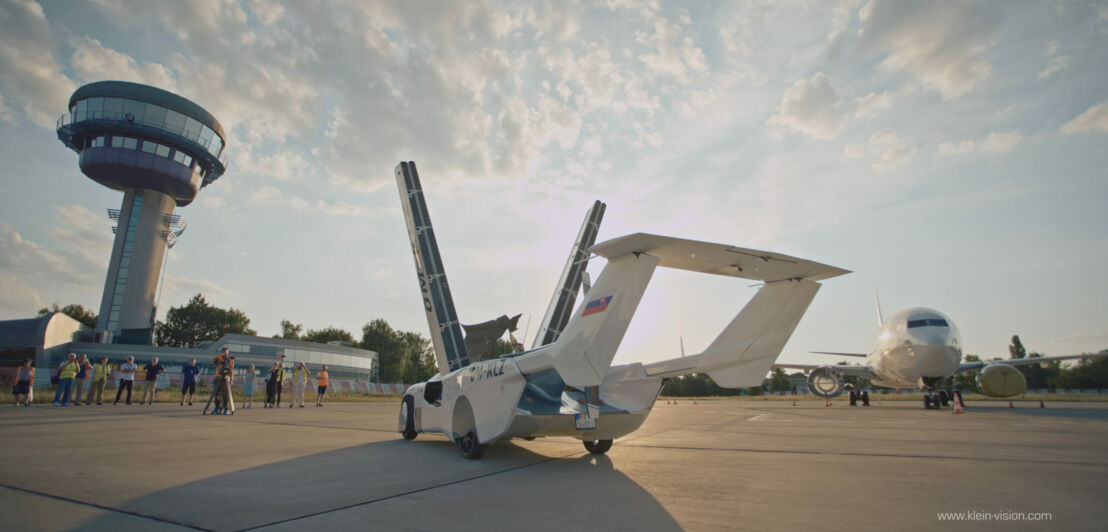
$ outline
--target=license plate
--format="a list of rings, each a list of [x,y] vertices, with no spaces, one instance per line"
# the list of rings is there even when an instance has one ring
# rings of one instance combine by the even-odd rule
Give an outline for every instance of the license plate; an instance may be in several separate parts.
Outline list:
[[[595,419],[584,414],[575,414],[575,424],[577,430],[591,430],[596,429],[596,421]]]

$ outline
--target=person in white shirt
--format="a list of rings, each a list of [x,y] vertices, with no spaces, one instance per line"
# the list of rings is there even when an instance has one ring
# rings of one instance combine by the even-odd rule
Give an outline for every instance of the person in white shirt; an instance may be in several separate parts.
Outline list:
[[[134,362],[134,356],[129,356],[124,364],[120,365],[120,372],[121,376],[116,396],[113,405],[118,404],[123,388],[127,389],[126,405],[131,405],[132,395],[135,374],[139,368]]]
[[[292,386],[293,384],[292,400],[289,407],[291,408],[298,403],[301,408],[303,408],[304,393],[308,378],[311,376],[311,373],[307,368],[304,362],[300,362],[298,367],[292,373]]]

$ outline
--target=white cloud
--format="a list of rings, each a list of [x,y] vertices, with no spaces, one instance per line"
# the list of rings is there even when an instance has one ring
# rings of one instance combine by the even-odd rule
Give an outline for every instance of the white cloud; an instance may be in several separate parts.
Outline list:
[[[28,316],[32,316],[40,309],[46,306],[37,290],[19,281],[16,276],[10,273],[0,272],[0,316],[24,318]]]
[[[1043,70],[1039,72],[1038,77],[1040,80],[1049,78],[1058,72],[1068,67],[1068,63],[1069,59],[1068,55],[1058,55],[1058,41],[1049,41],[1045,55],[1049,58],[1049,62]]]
[[[835,92],[828,78],[823,73],[817,73],[809,79],[801,79],[786,91],[776,112],[766,123],[772,126],[789,128],[821,140],[829,140],[835,137],[845,124],[849,113],[844,107],[841,99]]]
[[[962,140],[957,142],[947,141],[941,142],[937,147],[936,154],[942,156],[959,155],[979,151],[994,153],[1008,153],[1015,149],[1023,140],[1023,136],[1018,131],[991,132],[983,138]]]
[[[954,155],[962,154],[972,152],[975,147],[976,143],[973,139],[961,141],[956,143],[948,141],[941,142],[937,148],[937,154],[941,156]]]
[[[73,283],[88,282],[93,279],[89,273],[76,268],[57,252],[43,247],[26,239],[9,224],[3,224],[0,229],[0,272],[9,272],[25,276],[40,276],[52,281]]]
[[[140,83],[158,87],[171,92],[177,92],[176,81],[171,70],[160,64],[148,62],[140,64],[130,56],[104,47],[98,40],[85,36],[73,38],[71,45],[75,48],[71,63],[77,77],[88,82],[101,80],[105,78]]]
[[[366,214],[366,208],[353,205],[340,200],[329,203],[319,199],[317,206],[318,209],[325,214],[333,216],[360,216]]]
[[[287,194],[282,190],[274,186],[266,185],[252,191],[249,199],[254,204],[274,206],[299,212],[318,212],[331,216],[354,216],[363,215],[367,212],[364,207],[356,206],[340,200],[330,202],[320,199],[313,204],[301,197]]]
[[[21,107],[31,121],[42,127],[53,129],[59,116],[66,111],[65,104],[75,88],[74,84],[64,73],[51,54],[53,44],[48,24],[41,6],[36,2],[28,0],[12,0],[0,5],[0,33],[4,42],[0,49],[0,90],[11,105]]]
[[[1108,100],[1105,101],[1091,107],[1074,119],[1061,126],[1060,132],[1065,135],[1070,135],[1078,133],[1090,133],[1095,132],[1108,133]]]
[[[991,132],[984,140],[982,147],[985,151],[995,153],[1008,153],[1017,147],[1024,137],[1014,130],[1008,132]]]
[[[269,154],[255,153],[251,146],[245,146],[235,157],[235,168],[236,172],[256,174],[263,177],[283,181],[288,181],[307,172],[311,166],[306,158],[300,154],[288,149]]]
[[[855,99],[854,104],[855,108],[854,115],[856,117],[862,118],[879,116],[882,112],[887,111],[892,108],[892,99],[888,91],[880,93],[876,93],[872,92],[864,96]]]
[[[15,117],[11,109],[7,106],[2,94],[0,94],[0,121],[9,122],[15,122]]]
[[[162,291],[163,289],[162,301],[179,300],[185,300],[198,293],[202,293],[208,298],[226,296],[231,292],[217,283],[205,280],[200,280],[173,274],[167,273],[163,280]]]
[[[871,162],[871,168],[877,171],[886,171],[903,165],[914,159],[918,152],[918,148],[905,144],[891,128],[885,128],[873,134],[865,142],[844,146],[843,157],[849,159],[855,159],[868,158]]]
[[[880,65],[884,69],[894,72],[907,71],[925,85],[938,91],[944,100],[953,100],[968,92],[992,73],[992,67],[986,58],[998,26],[999,16],[991,4],[952,2],[883,1],[871,0],[858,12],[862,24],[859,41],[863,49],[885,56]]]

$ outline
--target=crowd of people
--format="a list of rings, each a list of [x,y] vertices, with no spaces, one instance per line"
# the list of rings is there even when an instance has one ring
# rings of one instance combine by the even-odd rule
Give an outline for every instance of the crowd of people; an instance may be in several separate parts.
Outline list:
[[[72,406],[80,406],[83,393],[85,405],[102,405],[104,389],[113,371],[106,356],[94,363],[84,354],[69,353],[58,369],[56,389],[52,406],[69,406],[72,397]],[[286,377],[292,382],[290,407],[304,407],[304,395],[309,379],[315,377],[317,384],[316,406],[321,407],[329,386],[329,375],[325,364],[319,372],[313,374],[302,361],[290,372],[285,372],[283,356],[273,363],[266,378],[265,400],[263,406],[269,408],[279,407]],[[117,406],[121,399],[131,406],[136,376],[142,376],[139,405],[152,405],[156,399],[158,377],[167,371],[156,356],[141,369],[130,355],[119,367],[118,386],[113,404]],[[235,359],[225,346],[211,362],[215,369],[212,385],[213,391],[214,414],[230,415],[235,409],[231,392],[234,378]],[[32,405],[36,370],[31,359],[27,359],[15,374],[12,392],[15,397],[15,407]],[[182,370],[180,406],[192,405],[201,371],[194,357]],[[252,408],[257,371],[252,363],[243,373],[243,408]]]

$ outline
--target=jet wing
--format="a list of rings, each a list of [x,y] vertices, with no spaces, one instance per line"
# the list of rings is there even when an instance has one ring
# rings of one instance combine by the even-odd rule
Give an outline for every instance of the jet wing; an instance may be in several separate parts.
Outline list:
[[[822,367],[831,367],[846,376],[851,376],[863,378],[873,378],[875,374],[873,368],[869,366],[827,365],[784,364],[779,363],[775,363],[772,368],[793,369],[797,369],[809,372]]]
[[[857,353],[835,352],[830,352],[812,351],[809,353],[820,354],[833,355],[838,356],[842,356],[859,357],[864,358],[868,356],[867,354],[863,353]]]
[[[1012,366],[1066,360],[1108,356],[1108,351],[1103,351],[1099,353],[1090,353],[1075,355],[1069,355],[1050,357],[1031,357],[1020,359],[997,360],[991,361],[983,361],[961,364],[956,371],[956,373],[980,369],[985,366],[996,364],[1010,365]]]

